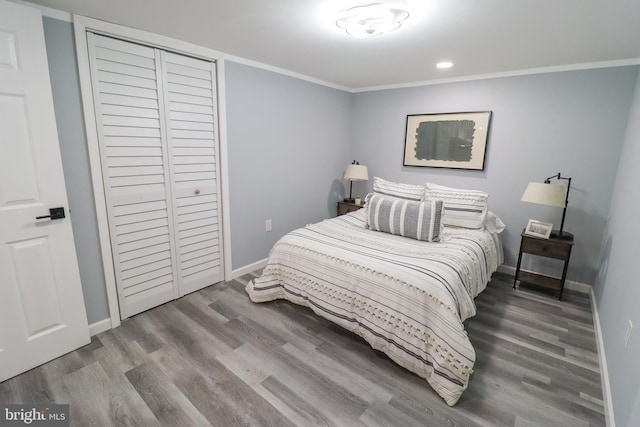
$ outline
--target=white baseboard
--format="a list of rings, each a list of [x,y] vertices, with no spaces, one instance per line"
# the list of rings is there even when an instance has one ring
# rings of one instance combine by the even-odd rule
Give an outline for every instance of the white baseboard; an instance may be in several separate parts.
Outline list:
[[[267,265],[268,258],[264,258],[266,259],[261,260],[232,271],[231,272],[230,277],[225,280],[232,280],[236,278],[249,273],[258,269],[263,268]]]
[[[596,302],[595,295],[592,288],[590,295],[591,302],[594,320],[594,326],[595,330],[601,377],[601,381],[603,392],[603,397],[605,413],[606,427],[615,427],[615,422],[610,384],[607,364],[606,361],[605,351],[603,337],[600,323],[598,309]]]
[[[575,281],[567,280],[565,282],[565,289],[570,289],[578,292],[590,294],[593,287],[589,284]],[[498,267],[497,271],[502,273],[511,275],[515,277],[515,267],[508,266],[502,265]]]
[[[91,324],[90,323],[89,328],[90,336],[94,336],[100,333],[108,330],[112,328],[111,320],[108,318]]]

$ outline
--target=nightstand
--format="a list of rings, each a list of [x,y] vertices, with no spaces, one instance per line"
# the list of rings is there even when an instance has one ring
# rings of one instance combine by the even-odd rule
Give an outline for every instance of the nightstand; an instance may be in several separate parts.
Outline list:
[[[559,299],[561,300],[570,257],[572,248],[574,244],[574,240],[563,240],[555,238],[544,239],[527,235],[523,232],[521,235],[521,242],[513,287],[516,288],[516,282],[518,281],[535,285],[546,289],[559,290]],[[561,260],[564,263],[561,277],[555,277],[520,269],[523,253]]]
[[[363,207],[364,203],[359,204],[355,204],[354,202],[339,201],[337,204],[338,215],[343,215],[347,213],[355,211]]]

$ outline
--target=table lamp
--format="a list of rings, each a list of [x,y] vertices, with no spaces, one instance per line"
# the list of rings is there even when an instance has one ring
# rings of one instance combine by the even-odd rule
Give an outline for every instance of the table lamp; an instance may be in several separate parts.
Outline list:
[[[352,195],[352,191],[353,181],[368,181],[368,171],[367,167],[354,160],[351,164],[347,166],[346,171],[345,169],[344,179],[350,181],[350,189],[349,198],[344,200],[344,201],[353,203],[355,201]]]
[[[551,237],[563,240],[572,240],[574,236],[571,233],[564,231],[564,225],[568,202],[568,197],[571,184],[571,177],[564,177],[559,173],[545,179],[543,183],[534,182],[530,182],[522,196],[521,201],[558,207],[563,208],[563,212],[560,229],[551,231]],[[550,183],[550,179],[567,180],[569,185],[565,186]]]

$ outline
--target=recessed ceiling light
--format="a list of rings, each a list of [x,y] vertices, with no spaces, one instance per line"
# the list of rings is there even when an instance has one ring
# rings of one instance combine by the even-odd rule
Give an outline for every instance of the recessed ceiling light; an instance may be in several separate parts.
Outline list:
[[[453,65],[453,63],[448,61],[444,61],[436,64],[436,67],[440,69],[442,69],[451,68]]]
[[[407,19],[409,15],[407,11],[391,4],[379,3],[375,3],[370,5],[353,7],[349,9],[338,18],[336,25],[345,30],[349,35],[362,38],[373,37],[398,29],[401,25],[401,22]]]

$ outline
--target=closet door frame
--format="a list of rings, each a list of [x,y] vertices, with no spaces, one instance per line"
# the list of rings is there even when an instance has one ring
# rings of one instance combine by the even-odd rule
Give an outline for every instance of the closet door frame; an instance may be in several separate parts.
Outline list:
[[[218,149],[219,153],[221,216],[222,227],[224,280],[231,280],[231,245],[230,241],[228,167],[226,127],[224,63],[223,53],[171,38],[78,15],[73,15],[74,29],[86,133],[95,203],[97,215],[99,236],[109,309],[111,328],[119,326],[121,321],[111,243],[99,147],[98,134],[91,80],[87,31],[153,47],[192,57],[214,62],[216,70],[217,118]]]

